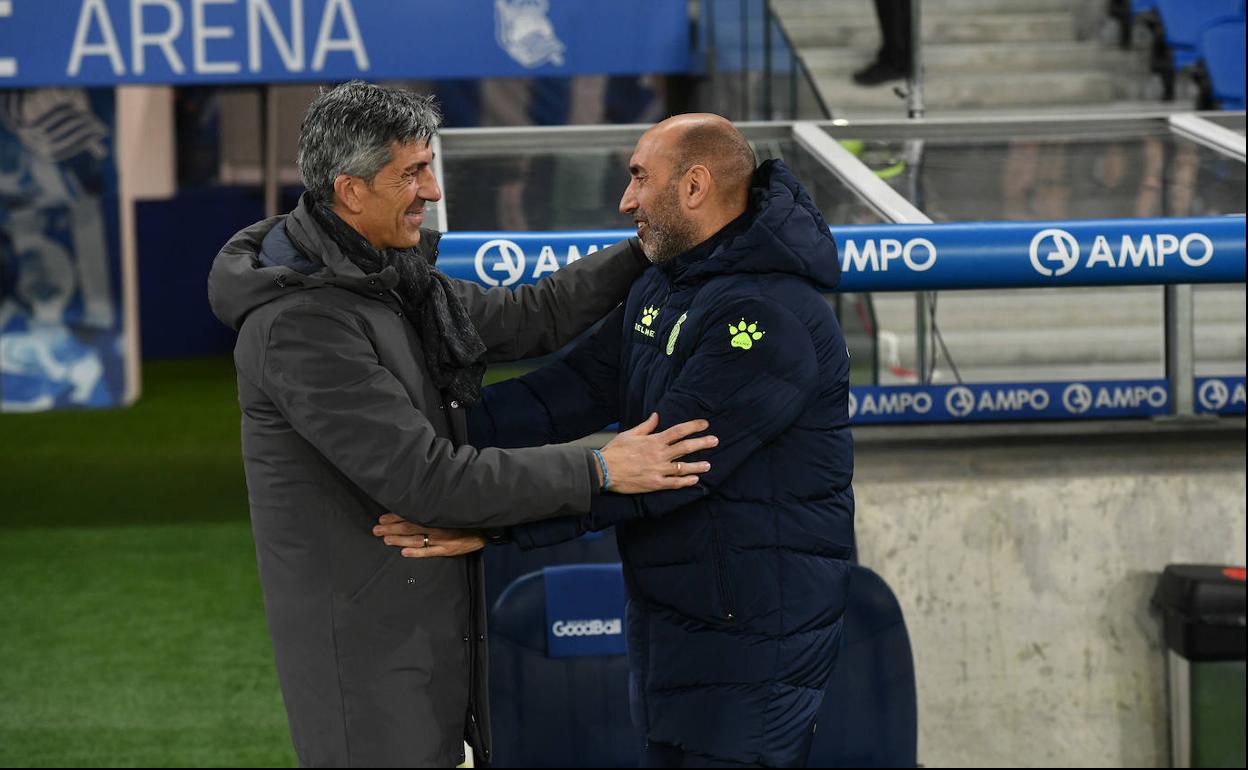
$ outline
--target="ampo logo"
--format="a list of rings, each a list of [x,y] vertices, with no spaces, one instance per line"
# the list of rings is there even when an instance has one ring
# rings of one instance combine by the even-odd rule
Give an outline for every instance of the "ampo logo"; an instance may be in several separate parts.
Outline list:
[[[1224,408],[1230,400],[1230,390],[1224,381],[1217,379],[1212,379],[1203,383],[1198,392],[1198,398],[1202,406],[1209,411],[1218,411]]]
[[[947,393],[945,401],[946,409],[952,416],[960,418],[970,415],[975,407],[975,398],[973,392],[965,386],[955,386]]]
[[[526,264],[526,257],[520,246],[513,241],[505,239],[494,239],[486,242],[477,250],[475,257],[475,265],[478,276],[483,283],[490,286],[508,286],[517,282],[523,276]],[[502,271],[506,276],[500,280],[493,275]],[[486,267],[487,256],[490,257],[489,268]]]
[[[622,633],[622,622],[620,618],[610,619],[590,619],[558,621],[552,624],[552,633],[557,637],[618,635]]]
[[[856,395],[852,391],[849,393],[848,404],[848,414],[850,421],[856,416],[858,409],[858,400]]]
[[[1080,251],[1078,242],[1068,231],[1056,228],[1045,228],[1035,235],[1030,243],[1030,260],[1035,270],[1045,276],[1062,276],[1072,271],[1078,264]],[[1047,240],[1052,242],[1045,255],[1041,257],[1042,247]],[[1047,265],[1057,262],[1057,266],[1055,270]]]
[[[1093,393],[1087,385],[1080,383],[1073,383],[1064,389],[1062,397],[1064,407],[1071,414],[1085,414],[1093,405]]]

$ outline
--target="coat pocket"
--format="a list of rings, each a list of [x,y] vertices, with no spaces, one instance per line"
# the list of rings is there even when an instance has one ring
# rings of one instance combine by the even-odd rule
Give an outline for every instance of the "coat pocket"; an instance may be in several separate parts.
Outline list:
[[[379,582],[388,569],[397,559],[401,558],[401,548],[387,546],[389,552],[380,562],[373,573],[357,588],[350,592],[346,600],[348,606],[354,605],[372,588]]]
[[[732,593],[729,567],[718,531],[712,529],[712,561],[714,577],[718,593],[720,617],[730,622],[735,620],[735,604]]]

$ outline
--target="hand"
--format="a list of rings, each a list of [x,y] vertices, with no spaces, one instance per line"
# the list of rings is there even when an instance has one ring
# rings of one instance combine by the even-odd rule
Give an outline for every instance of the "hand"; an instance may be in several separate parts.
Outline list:
[[[373,534],[382,538],[386,544],[401,547],[403,557],[417,558],[461,556],[479,550],[485,546],[485,539],[476,531],[431,528],[412,523],[393,513],[387,513],[380,517],[378,525],[373,528]]]
[[[714,436],[687,437],[708,429],[710,423],[701,419],[684,422],[657,434],[652,433],[658,424],[658,415],[654,412],[646,421],[618,435],[601,450],[610,478],[610,491],[631,494],[692,486],[698,482],[698,474],[709,472],[710,464],[704,461],[683,462],[677,459],[689,454],[716,446],[719,440]]]

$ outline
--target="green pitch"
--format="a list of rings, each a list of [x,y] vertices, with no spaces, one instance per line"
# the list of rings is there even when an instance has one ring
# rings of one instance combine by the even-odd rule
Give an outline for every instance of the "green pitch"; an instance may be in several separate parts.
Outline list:
[[[232,362],[225,358],[147,363],[143,398],[131,409],[0,416],[0,766],[295,767],[256,572],[239,445],[239,419]],[[492,371],[491,381],[515,372]]]

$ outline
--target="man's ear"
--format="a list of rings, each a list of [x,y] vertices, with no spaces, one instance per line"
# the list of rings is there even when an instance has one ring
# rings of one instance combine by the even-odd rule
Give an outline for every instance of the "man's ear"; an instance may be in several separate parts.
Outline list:
[[[336,201],[349,213],[359,215],[363,210],[363,203],[361,186],[365,184],[360,178],[340,173],[334,180],[334,188]]]
[[[698,209],[709,201],[711,196],[712,178],[708,169],[702,165],[694,165],[689,169],[683,182],[685,204],[689,209]]]

